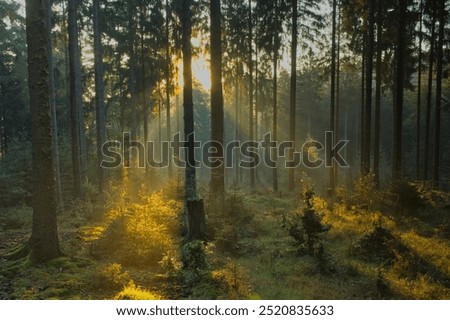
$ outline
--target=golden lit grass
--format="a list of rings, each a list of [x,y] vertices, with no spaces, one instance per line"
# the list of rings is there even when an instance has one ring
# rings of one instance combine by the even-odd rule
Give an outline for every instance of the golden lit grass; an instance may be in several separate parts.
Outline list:
[[[162,298],[160,295],[141,288],[137,286],[132,281],[122,289],[119,293],[115,295],[114,299],[117,300],[161,300]]]
[[[314,197],[314,208],[319,212],[324,214],[323,222],[332,226],[330,231],[322,236],[324,247],[336,269],[335,273],[321,274],[317,269],[318,262],[315,258],[295,256],[295,250],[292,246],[293,242],[280,226],[280,215],[290,209],[284,200],[258,196],[253,198],[249,196],[245,202],[255,205],[256,212],[254,220],[262,230],[252,242],[255,254],[240,257],[236,260],[248,271],[254,291],[263,299],[376,299],[385,298],[432,299],[449,299],[450,291],[441,280],[450,277],[450,255],[448,241],[435,236],[426,238],[409,229],[394,218],[375,211],[353,207],[348,208],[345,204],[335,204],[333,210],[329,210],[327,202],[319,197]],[[355,243],[375,225],[380,223],[400,239],[409,251],[403,260],[421,259],[422,265],[411,270],[401,259],[388,266],[373,262],[364,261],[352,255],[351,251]],[[389,288],[387,292],[380,292],[379,286],[380,276]]]

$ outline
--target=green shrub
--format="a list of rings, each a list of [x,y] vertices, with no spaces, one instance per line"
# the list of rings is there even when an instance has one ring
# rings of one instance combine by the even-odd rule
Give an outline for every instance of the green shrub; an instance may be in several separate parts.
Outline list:
[[[103,290],[119,290],[123,288],[130,280],[130,276],[128,272],[122,270],[122,265],[115,263],[109,264],[105,266],[99,267],[93,275],[92,285],[95,288]]]
[[[313,206],[313,202],[314,192],[308,188],[304,193],[304,207],[299,211],[298,209],[282,216],[282,226],[287,230],[289,235],[295,240],[298,255],[302,255],[307,254],[313,256],[319,257],[323,255],[324,251],[323,246],[319,238],[320,234],[328,231],[330,227],[322,223],[323,215],[316,211]]]

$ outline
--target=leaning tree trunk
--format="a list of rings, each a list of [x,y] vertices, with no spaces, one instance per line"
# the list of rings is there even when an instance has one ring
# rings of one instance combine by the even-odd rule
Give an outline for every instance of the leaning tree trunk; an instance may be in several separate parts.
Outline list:
[[[30,249],[30,259],[34,262],[45,262],[61,255],[57,231],[57,206],[54,164],[52,142],[52,115],[50,103],[49,68],[48,50],[50,39],[49,25],[47,17],[48,11],[48,0],[26,0],[26,21],[28,56],[28,67],[32,136],[33,172],[33,217],[32,232],[29,243]]]

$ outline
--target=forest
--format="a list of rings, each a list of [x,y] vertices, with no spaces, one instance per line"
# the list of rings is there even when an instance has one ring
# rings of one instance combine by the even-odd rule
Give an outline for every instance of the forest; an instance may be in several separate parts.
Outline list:
[[[450,1],[439,0],[0,0],[0,300],[105,300],[249,300],[450,299],[450,130]]]

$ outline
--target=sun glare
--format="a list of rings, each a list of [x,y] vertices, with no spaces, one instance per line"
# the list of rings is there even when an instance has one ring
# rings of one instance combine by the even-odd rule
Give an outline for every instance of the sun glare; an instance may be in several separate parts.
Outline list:
[[[211,89],[211,79],[209,63],[204,55],[193,58],[192,65],[192,69],[194,80],[197,80],[204,89],[208,91]],[[179,72],[178,77],[178,84],[181,89],[183,86],[183,67],[181,59],[178,64],[178,68]]]

